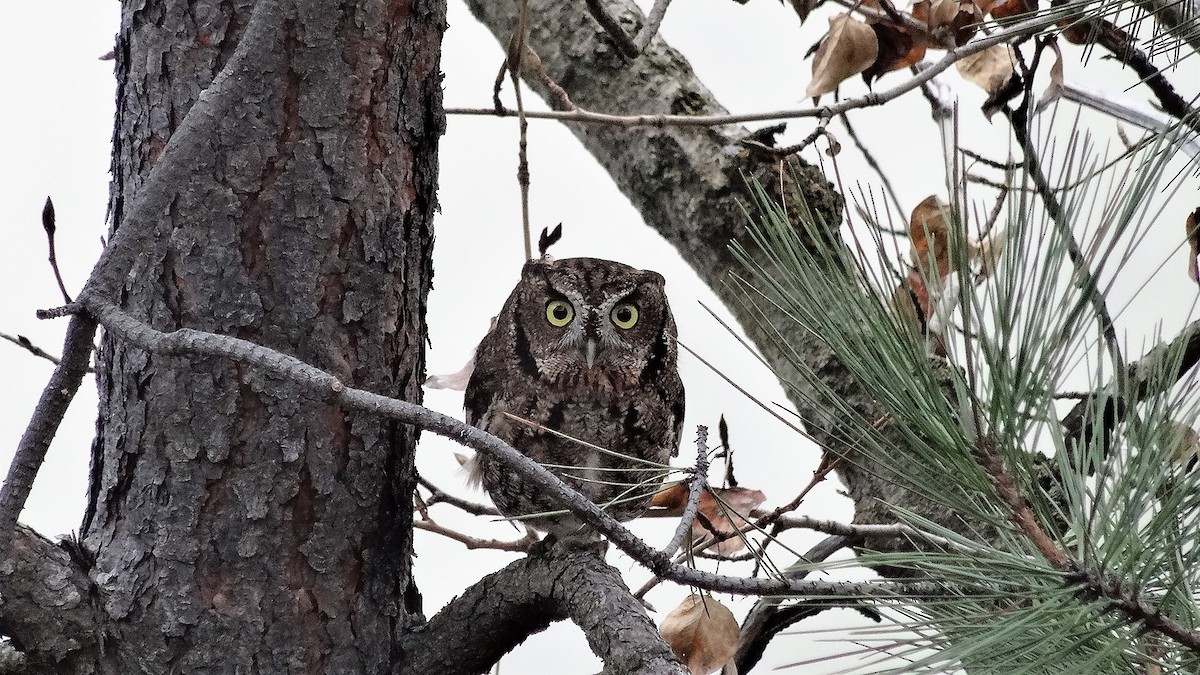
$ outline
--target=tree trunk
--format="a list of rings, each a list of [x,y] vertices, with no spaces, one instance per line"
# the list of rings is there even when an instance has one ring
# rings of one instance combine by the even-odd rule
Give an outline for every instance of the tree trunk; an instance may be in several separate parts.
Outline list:
[[[298,385],[216,358],[155,356],[106,336],[96,357],[100,407],[83,541],[96,560],[92,571],[112,644],[94,657],[100,672],[386,672],[394,638],[420,619],[419,597],[411,580],[414,429],[306,397]],[[298,357],[357,387],[420,402],[437,167],[437,139],[443,128],[439,66],[445,3],[345,3],[299,0],[280,8],[267,43],[257,47],[260,75],[238,85],[244,96],[216,125],[151,237],[137,243],[141,252],[115,302],[161,331],[190,328],[237,336]],[[258,5],[226,0],[126,0],[116,51],[118,100],[112,168],[111,219],[115,230],[171,135],[229,60]]]

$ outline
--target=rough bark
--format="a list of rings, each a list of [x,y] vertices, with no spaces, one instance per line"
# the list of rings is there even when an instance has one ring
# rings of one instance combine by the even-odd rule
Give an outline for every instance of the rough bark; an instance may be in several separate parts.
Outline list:
[[[810,433],[834,452],[851,456],[836,469],[856,507],[855,523],[893,522],[888,504],[902,507],[964,530],[956,515],[904,488],[901,476],[922,474],[898,438],[892,464],[884,468],[838,440],[848,436],[837,432],[843,417],[827,392],[847,402],[867,419],[877,419],[882,413],[821,339],[782,315],[751,309],[729,275],[744,270],[729,250],[734,240],[756,253],[746,234],[745,207],[755,203],[742,176],[755,175],[769,191],[785,182],[788,204],[807,203],[825,228],[819,235],[838,242],[843,200],[816,167],[795,165],[796,182],[778,174],[778,160],[749,154],[738,142],[751,136],[743,126],[733,124],[714,128],[675,126],[626,128],[611,125],[568,123],[572,132],[605,169],[647,222],[666,239],[724,301],[782,381]],[[685,58],[656,36],[638,59],[626,60],[581,2],[529,1],[529,45],[536,51],[547,74],[566,90],[575,104],[589,110],[619,114],[661,113],[718,115],[727,112],[695,76]],[[482,0],[466,0],[473,14],[505,45],[516,24],[515,4]],[[632,2],[615,0],[604,4],[631,35],[645,20]],[[559,104],[537,76],[525,79],[552,107]],[[801,359],[820,382],[802,376],[790,359]],[[880,540],[867,545],[886,550],[899,542]],[[773,334],[774,327],[782,331],[786,349]]]
[[[0,673],[35,672],[52,673],[71,673],[87,667],[89,653],[100,648],[105,638],[93,584],[80,561],[72,557],[74,542],[56,545],[23,526],[17,526],[0,560],[0,632],[10,638],[12,645],[31,657],[30,667],[26,668],[25,660],[8,651],[0,661]]]
[[[391,667],[391,641],[420,618],[419,598],[410,577],[414,429],[312,399],[293,383],[217,359],[156,356],[106,336],[96,359],[100,402],[89,501],[82,532],[106,623],[130,645],[92,652],[94,669],[101,672],[383,672]],[[445,5],[301,0],[282,4],[282,17],[241,104],[220,120],[151,235],[135,243],[141,251],[114,302],[159,329],[195,328],[237,336],[298,356],[359,387],[419,402],[436,182],[436,142],[443,126],[438,66]],[[233,52],[247,25],[252,3],[214,0],[125,2],[117,48],[118,109],[114,137],[111,218],[116,229],[172,134]]]
[[[470,587],[463,595],[453,600],[424,626],[410,634],[400,643],[404,656],[394,675],[466,675],[486,672],[499,658],[527,638],[559,620],[570,619],[583,630],[593,651],[605,660],[604,673],[682,674],[688,672],[663,641],[639,601],[633,598],[617,570],[591,551],[569,551],[560,546],[518,560]]]

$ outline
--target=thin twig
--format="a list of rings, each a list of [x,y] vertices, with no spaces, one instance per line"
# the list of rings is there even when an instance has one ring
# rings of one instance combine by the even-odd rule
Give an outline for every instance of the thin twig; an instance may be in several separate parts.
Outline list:
[[[472,502],[452,495],[442,490],[424,477],[418,477],[418,484],[430,491],[430,497],[424,501],[429,506],[444,503],[455,507],[469,514],[479,516],[499,516],[499,512],[495,508]]]
[[[740,141],[742,145],[753,148],[776,159],[781,159],[797,153],[811,145],[820,137],[828,134],[827,128],[828,120],[823,118],[811,133],[797,144],[780,148],[770,146],[752,139],[744,139]]]
[[[514,46],[510,51],[507,63],[508,69],[513,86],[519,124],[519,141],[517,178],[520,189],[523,239],[525,260],[533,260],[531,230],[529,214],[529,189],[530,177],[527,150],[527,137],[528,123],[522,97],[519,73],[521,69],[521,62],[526,50],[527,20],[527,0],[520,0],[519,15],[516,35],[514,37]]]
[[[1124,64],[1133,69],[1158,100],[1164,111],[1194,131],[1200,133],[1200,115],[1175,89],[1162,73],[1137,46],[1136,42],[1126,33],[1105,19],[1100,19],[1097,42]]]
[[[1103,292],[1066,219],[1066,215],[1046,178],[1034,147],[1029,137],[1028,114],[1033,95],[1031,90],[1037,58],[1036,52],[1034,67],[1026,71],[1024,96],[1020,105],[1015,109],[1005,106],[1004,112],[1014,133],[1014,138],[1023,151],[1025,170],[1032,179],[1048,215],[1066,246],[1068,255],[1078,275],[1079,285],[1087,296],[1095,314],[1113,364],[1115,376],[1114,383],[1117,393],[1124,392],[1125,366],[1113,320],[1107,306]]]
[[[693,521],[696,517],[701,496],[707,487],[708,461],[707,434],[707,426],[697,426],[697,458],[695,466],[695,473],[689,481],[689,495],[678,525],[674,534],[668,544],[663,550],[664,555],[672,556],[678,551],[687,533],[691,530]]]
[[[68,326],[63,349],[63,356],[42,393],[24,433],[19,442],[0,493],[0,559],[4,558],[19,516],[25,505],[40,467],[69,405],[88,370],[97,324],[89,315],[77,315],[72,318]]]
[[[12,336],[0,331],[0,339],[4,339],[17,345],[37,357],[45,359],[57,365],[61,362],[61,359],[47,352],[41,348],[33,344],[29,339],[22,335]],[[95,372],[93,368],[89,366],[84,372],[89,373]]]
[[[530,531],[521,540],[502,540],[477,538],[439,524],[431,520],[426,519],[413,521],[413,528],[437,534],[464,544],[469,549],[490,549],[522,553],[527,551],[531,545],[537,542],[537,536]]]
[[[640,51],[618,23],[604,8],[600,0],[586,0],[586,6],[590,13],[600,26],[613,40],[621,54],[627,58],[632,59],[637,57]]]
[[[874,171],[898,214],[902,215],[904,211],[902,204],[887,173],[883,171],[881,166],[873,154],[866,146],[857,133],[846,114],[839,115],[849,137],[859,151],[870,168]]]
[[[48,260],[54,274],[57,283],[65,302],[69,304],[72,300],[66,289],[59,267],[56,255],[55,241],[56,225],[55,211],[51,198],[47,196],[42,213],[42,224],[48,240]]]
[[[644,51],[658,31],[666,13],[671,0],[655,0],[654,4],[646,18],[646,21],[633,41],[634,46],[639,54]]]

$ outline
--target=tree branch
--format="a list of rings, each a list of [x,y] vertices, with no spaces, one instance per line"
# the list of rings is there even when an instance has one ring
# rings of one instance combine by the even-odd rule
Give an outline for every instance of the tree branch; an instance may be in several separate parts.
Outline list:
[[[0,331],[0,339],[8,341],[24,349],[34,356],[47,360],[56,365],[60,363],[61,359],[47,352],[31,342],[29,339],[22,335],[13,336]],[[88,366],[87,373],[94,372],[92,368]]]
[[[72,558],[68,550],[49,541],[24,526],[17,526],[0,558],[0,632],[12,639],[13,645],[25,653],[32,664],[44,663],[48,668],[39,672],[83,672],[88,669],[75,661],[93,655],[102,640],[102,613],[98,608],[96,590],[80,563]]]
[[[685,674],[689,672],[677,660],[638,601],[632,597],[619,572],[590,550],[574,550],[559,545],[539,547],[538,551],[477,582],[436,614],[427,624],[402,637],[399,646],[404,655],[394,673],[400,675],[436,673],[447,675],[482,673],[523,640],[558,620],[569,619],[583,630],[593,651],[605,661],[605,673]]]
[[[1062,420],[1065,450],[1071,466],[1081,467],[1081,454],[1087,450],[1097,432],[1101,438],[1101,452],[1107,456],[1110,434],[1125,417],[1130,409],[1142,400],[1168,390],[1200,361],[1200,321],[1195,321],[1184,328],[1170,343],[1156,347],[1139,360],[1129,365],[1125,374],[1126,388],[1124,395],[1111,384],[1103,389],[1086,395]],[[1171,377],[1157,377],[1165,373],[1164,363],[1179,354],[1179,364]],[[1092,473],[1093,467],[1088,466],[1088,474]]]
[[[760,660],[768,644],[777,634],[795,621],[787,622],[779,616],[786,608],[775,599],[764,599],[757,602],[747,615],[742,624],[735,660],[738,673],[748,673]],[[821,541],[805,554],[804,560],[811,563],[823,562],[838,551],[853,544],[853,539],[845,536],[833,535]],[[809,569],[803,568],[792,572],[794,578],[801,579],[809,574]],[[804,619],[802,615],[794,620]]]
[[[502,540],[477,538],[441,525],[429,519],[422,519],[413,521],[413,528],[426,531],[463,543],[467,549],[488,549],[515,552],[524,552],[538,539],[528,530],[525,538],[517,540]]]
[[[673,556],[683,543],[684,538],[691,529],[694,520],[697,514],[701,495],[707,488],[708,459],[707,450],[707,427],[699,425],[697,436],[697,457],[694,474],[689,481],[689,494],[675,532],[663,552],[666,556]]]
[[[67,328],[62,357],[40,397],[26,429],[19,442],[0,493],[0,557],[4,556],[9,543],[7,539],[23,509],[46,453],[71,402],[89,368],[94,338],[97,326],[94,320],[85,314],[72,317]]]

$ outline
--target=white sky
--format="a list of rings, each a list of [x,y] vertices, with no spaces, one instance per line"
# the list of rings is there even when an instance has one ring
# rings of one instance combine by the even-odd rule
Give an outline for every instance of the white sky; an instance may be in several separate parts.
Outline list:
[[[104,223],[113,104],[112,64],[97,59],[110,49],[120,16],[117,1],[65,0],[41,3],[7,3],[0,11],[0,40],[10,55],[0,72],[0,202],[5,207],[0,274],[0,332],[25,335],[52,354],[60,351],[65,322],[38,322],[35,309],[62,304],[49,267],[39,215],[45,197],[53,196],[58,216],[60,265],[70,291],[79,289],[99,252]],[[430,302],[429,373],[458,370],[517,279],[522,260],[519,197],[515,180],[517,128],[512,120],[452,118],[442,141],[440,215],[436,220],[435,277]],[[774,378],[717,325],[698,304],[719,305],[668,244],[642,224],[640,217],[564,127],[534,120],[529,128],[534,232],[563,221],[566,237],[552,250],[556,257],[601,256],[664,273],[682,339],[764,401],[786,400]],[[802,56],[828,26],[821,14],[802,27],[786,4],[760,0],[742,6],[728,0],[694,0],[672,6],[662,33],[685,54],[718,98],[735,113],[801,107],[811,65]],[[769,506],[787,502],[810,477],[820,453],[685,354],[680,358],[688,399],[688,429],[728,418],[742,484],[766,491]],[[1168,335],[1186,320],[1196,293],[1184,275],[1183,214],[1197,205],[1194,181],[1172,202],[1135,262],[1145,273],[1113,292],[1114,311],[1148,278],[1142,301],[1117,317],[1136,356],[1160,319]],[[851,118],[892,178],[907,210],[933,192],[946,198],[939,137],[921,95],[914,92],[882,108],[856,111]],[[77,529],[82,514],[96,401],[93,383],[87,380],[77,396],[42,471],[22,520],[50,537]],[[452,0],[443,63],[446,106],[486,106],[502,54],[494,38]],[[418,532],[416,575],[429,615],[472,582],[514,559],[514,554],[465,550],[460,544]],[[0,341],[0,449],[0,466],[6,466],[52,365]],[[599,667],[576,628],[562,623],[527,642],[502,663],[506,673],[594,673]],[[988,124],[978,112],[984,93],[968,85],[959,86],[964,146],[1003,161],[1007,155],[1007,125],[1000,119]],[[768,653],[768,663],[782,664],[855,649],[842,634],[809,634],[779,638]],[[420,472],[448,490],[483,501],[462,484],[450,444],[427,435],[418,452]],[[1075,50],[1067,47],[1067,80],[1104,88],[1114,96],[1144,101],[1144,91],[1122,92],[1135,78],[1095,59],[1084,69]],[[848,522],[852,505],[829,480],[808,497],[802,513]],[[845,189],[878,179],[861,161],[840,126],[831,127],[846,149],[837,161]],[[434,517],[482,536],[506,537],[513,531],[507,526],[459,517],[439,507]],[[429,391],[426,405],[461,416],[461,393]],[[647,596],[663,617],[687,590],[662,586]],[[652,544],[663,545],[670,536],[671,522],[636,523]],[[800,628],[809,631],[862,621],[832,612]],[[648,575],[620,555],[609,556],[636,588]],[[1083,120],[1107,143],[1116,125],[1089,114]],[[792,122],[783,143],[795,142],[812,130],[812,121]],[[1171,76],[1180,85],[1199,82],[1194,62]],[[816,535],[797,535],[790,545],[803,551],[821,538]],[[837,671],[858,663],[839,658],[815,669]],[[1062,104],[1060,128],[1070,128],[1075,106]],[[844,96],[866,93],[856,77],[844,86]],[[905,74],[890,74],[880,84],[884,89],[899,83]],[[731,602],[739,618],[750,603]],[[695,455],[686,443],[680,459]]]

